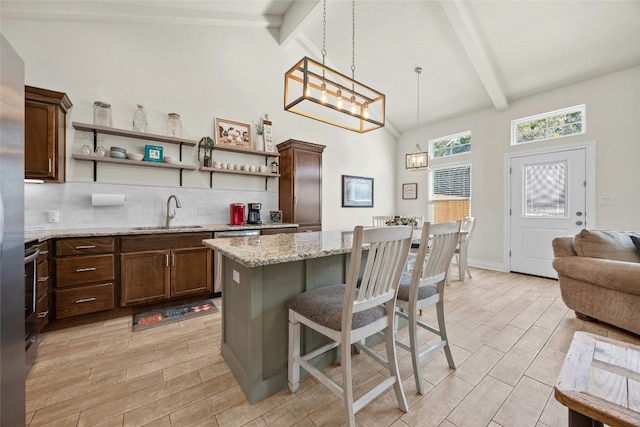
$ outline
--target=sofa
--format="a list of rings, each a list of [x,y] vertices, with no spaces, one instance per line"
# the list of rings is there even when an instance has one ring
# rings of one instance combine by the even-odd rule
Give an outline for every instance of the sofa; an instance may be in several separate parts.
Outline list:
[[[552,264],[558,275],[562,299],[569,308],[575,311],[577,316],[582,319],[602,321],[640,335],[640,234],[636,233],[600,230],[583,230],[574,237],[558,237],[553,240],[554,259]]]

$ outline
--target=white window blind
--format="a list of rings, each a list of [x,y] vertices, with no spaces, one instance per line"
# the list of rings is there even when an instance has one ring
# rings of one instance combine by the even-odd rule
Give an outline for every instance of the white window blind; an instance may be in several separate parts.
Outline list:
[[[454,199],[459,198],[466,199],[470,198],[470,175],[471,169],[470,165],[464,165],[453,167],[443,168],[434,170],[433,179],[433,191],[434,199]]]

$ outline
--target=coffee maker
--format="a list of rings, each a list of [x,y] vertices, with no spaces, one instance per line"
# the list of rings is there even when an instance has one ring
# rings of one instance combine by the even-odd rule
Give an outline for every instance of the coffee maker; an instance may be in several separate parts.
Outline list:
[[[231,203],[230,206],[230,225],[243,225],[245,216],[245,205],[242,203]]]
[[[260,213],[261,207],[261,203],[249,203],[248,206],[248,214],[247,223],[250,224],[262,224],[261,219]]]

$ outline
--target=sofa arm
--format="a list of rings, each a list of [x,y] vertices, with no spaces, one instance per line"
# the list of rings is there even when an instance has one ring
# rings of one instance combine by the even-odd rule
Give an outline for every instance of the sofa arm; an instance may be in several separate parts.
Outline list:
[[[558,273],[560,281],[562,283],[562,277],[568,277],[580,281],[630,294],[640,295],[640,263],[603,259],[574,256],[566,256],[564,257],[555,257],[552,264],[554,268]]]
[[[558,257],[575,256],[577,255],[573,247],[573,237],[564,236],[562,237],[557,237],[552,240],[552,245],[554,256]]]

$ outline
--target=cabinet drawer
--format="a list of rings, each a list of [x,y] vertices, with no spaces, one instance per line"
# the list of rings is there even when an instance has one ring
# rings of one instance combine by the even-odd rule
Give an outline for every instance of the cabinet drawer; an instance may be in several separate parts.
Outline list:
[[[114,255],[110,254],[108,255],[103,255],[83,257],[76,257],[56,259],[56,287],[62,287],[104,281],[114,280]]]
[[[56,256],[79,255],[109,253],[114,251],[114,239],[110,237],[106,237],[104,238],[84,238],[62,239],[56,241]]]
[[[36,303],[37,323],[37,327],[39,332],[49,323],[50,315],[49,298],[49,294],[45,294],[38,298]]]
[[[105,283],[103,284],[81,287],[70,289],[56,290],[56,318],[60,319],[99,311],[108,310],[114,308],[114,287],[113,283]]]
[[[207,232],[186,233],[167,235],[128,236],[120,238],[120,246],[121,252],[132,252],[158,250],[166,250],[180,248],[199,247],[203,246],[202,240],[212,238],[212,233]]]

